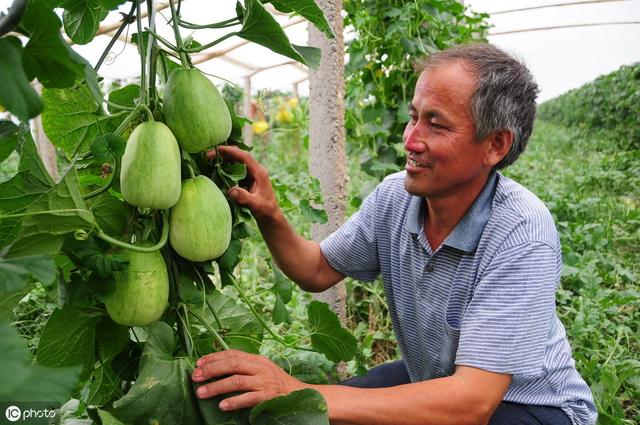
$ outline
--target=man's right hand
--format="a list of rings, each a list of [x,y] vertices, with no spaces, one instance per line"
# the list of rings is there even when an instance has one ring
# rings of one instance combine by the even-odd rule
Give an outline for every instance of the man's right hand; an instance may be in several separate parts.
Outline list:
[[[252,181],[249,190],[236,186],[229,189],[227,193],[237,203],[250,209],[254,217],[257,219],[274,217],[278,211],[278,207],[277,200],[270,181],[267,170],[261,165],[247,152],[235,146],[219,146],[217,150],[225,160],[242,163],[246,165],[248,174]],[[207,153],[207,159],[214,159],[216,156],[216,150],[212,150]]]
[[[267,172],[249,153],[234,146],[219,146],[216,151],[226,160],[238,162],[245,164],[250,178],[253,180],[248,190],[240,187],[229,188],[228,194],[235,202],[250,209],[257,223],[261,233],[276,263],[287,276],[307,291],[320,292],[330,287],[345,277],[330,266],[321,252],[320,245],[313,241],[306,240],[295,232],[280,209]],[[216,150],[207,152],[208,159],[215,158]]]

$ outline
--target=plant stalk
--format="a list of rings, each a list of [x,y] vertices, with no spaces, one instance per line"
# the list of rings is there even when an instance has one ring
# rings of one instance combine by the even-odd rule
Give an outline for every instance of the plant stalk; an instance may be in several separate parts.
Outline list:
[[[108,190],[112,185],[115,179],[115,176],[119,167],[118,168],[118,163],[117,158],[113,164],[113,168],[109,177],[107,181],[104,185],[97,189],[93,191],[82,196],[82,199],[85,200],[92,198]]]
[[[147,27],[145,27],[145,30],[149,32],[150,35],[159,41],[168,48],[177,53],[179,52],[179,48],[158,34],[154,31]]]
[[[188,48],[182,49],[185,51],[183,52],[192,53],[197,53],[207,49],[218,44],[227,39],[238,34],[237,32],[232,32],[230,33],[225,35],[207,44],[194,48],[186,49]]]
[[[167,214],[164,210],[162,213],[163,220],[163,224],[162,233],[160,240],[154,245],[150,247],[146,247],[137,245],[130,244],[120,240],[114,238],[106,234],[100,229],[98,228],[97,236],[109,243],[115,246],[134,251],[138,252],[147,253],[154,252],[162,248],[166,243],[168,239],[169,230],[169,226]]]
[[[182,20],[179,21],[179,25],[185,28],[190,29],[220,29],[229,27],[234,26],[240,24],[239,19],[236,17],[223,21],[204,25],[200,25],[189,22]]]
[[[139,103],[129,114],[123,121],[115,131],[114,134],[119,135],[123,134],[122,133],[125,129],[137,116],[142,110],[144,108]]]
[[[189,309],[189,313],[192,315],[205,326],[209,332],[211,332],[218,342],[223,348],[225,350],[229,350],[230,348],[228,345],[216,330],[211,327],[203,318],[193,311]]]
[[[142,105],[142,108],[145,112],[147,116],[148,122],[154,122],[155,120],[152,112],[148,105],[144,104],[140,104]]]
[[[174,5],[173,0],[169,0],[170,7],[172,16],[172,25],[174,32],[176,42],[180,56],[181,63],[184,68],[189,68],[189,62],[183,41],[180,34],[179,27],[179,18]]]
[[[274,340],[283,345],[289,347],[289,346],[279,335],[275,334],[261,316],[255,309],[253,305],[244,293],[244,292],[237,283],[234,278],[232,280],[234,288],[236,289],[242,301],[247,305],[254,316],[265,330],[274,338]]]
[[[150,37],[147,49],[147,62],[148,70],[147,74],[148,80],[148,90],[149,104],[152,110],[154,109],[157,101],[156,82],[157,77],[156,73],[157,59],[156,37]],[[155,21],[156,17],[156,9],[155,0],[147,0],[148,20],[150,30],[155,31],[156,27]]]
[[[136,3],[135,0],[132,4],[132,7],[129,13],[123,18],[121,26],[118,29],[103,52],[96,65],[94,68],[96,74],[106,58],[108,54],[119,37],[126,27],[128,25],[131,23],[131,20],[136,10]]]
[[[140,56],[141,75],[140,88],[139,104],[146,104],[147,100],[146,97],[147,93],[146,84],[146,75],[145,56],[146,52],[143,34],[142,25],[141,11],[140,7],[140,3],[136,0],[135,3],[136,3],[137,13],[136,20],[138,32],[138,48]]]

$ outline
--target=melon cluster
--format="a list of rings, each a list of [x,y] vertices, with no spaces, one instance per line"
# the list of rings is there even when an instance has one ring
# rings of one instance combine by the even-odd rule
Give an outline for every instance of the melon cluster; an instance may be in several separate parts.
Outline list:
[[[193,154],[209,149],[227,141],[232,129],[231,116],[224,100],[215,86],[198,69],[180,69],[173,71],[166,84],[163,101],[164,123],[152,121],[144,122],[134,129],[127,142],[121,165],[121,193],[127,203],[141,208],[170,209],[169,241],[176,253],[188,260],[198,262],[213,260],[225,252],[231,240],[232,220],[230,207],[221,190],[207,177],[199,176],[181,181],[181,164],[180,149]],[[160,252],[144,253],[127,251],[123,254],[130,263],[126,271],[114,274],[116,282],[115,290],[107,296],[105,303],[109,314],[116,323],[132,326],[145,326],[159,319],[166,307],[169,291],[169,283],[165,261]]]

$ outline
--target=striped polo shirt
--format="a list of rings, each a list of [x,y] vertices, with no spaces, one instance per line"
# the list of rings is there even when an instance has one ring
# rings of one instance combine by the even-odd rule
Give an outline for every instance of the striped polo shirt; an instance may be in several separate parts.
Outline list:
[[[594,424],[597,416],[590,389],[576,370],[564,328],[555,311],[555,293],[560,277],[562,265],[559,238],[550,212],[536,196],[516,182],[498,173],[493,173],[469,210],[439,248],[432,251],[423,229],[426,205],[424,198],[411,195],[404,188],[404,171],[389,176],[366,198],[361,207],[344,225],[321,243],[321,249],[329,264],[344,275],[363,281],[371,281],[381,274],[395,333],[412,382],[453,375],[456,364],[512,375],[512,382],[503,400],[518,403],[561,407],[575,425]]]

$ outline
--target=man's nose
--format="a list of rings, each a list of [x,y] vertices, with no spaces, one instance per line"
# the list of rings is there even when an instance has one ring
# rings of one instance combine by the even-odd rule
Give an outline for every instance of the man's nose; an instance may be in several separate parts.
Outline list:
[[[424,134],[421,130],[418,125],[415,125],[411,128],[407,128],[405,132],[405,136],[404,141],[405,150],[410,151],[415,151],[419,152],[424,151],[426,147]]]

